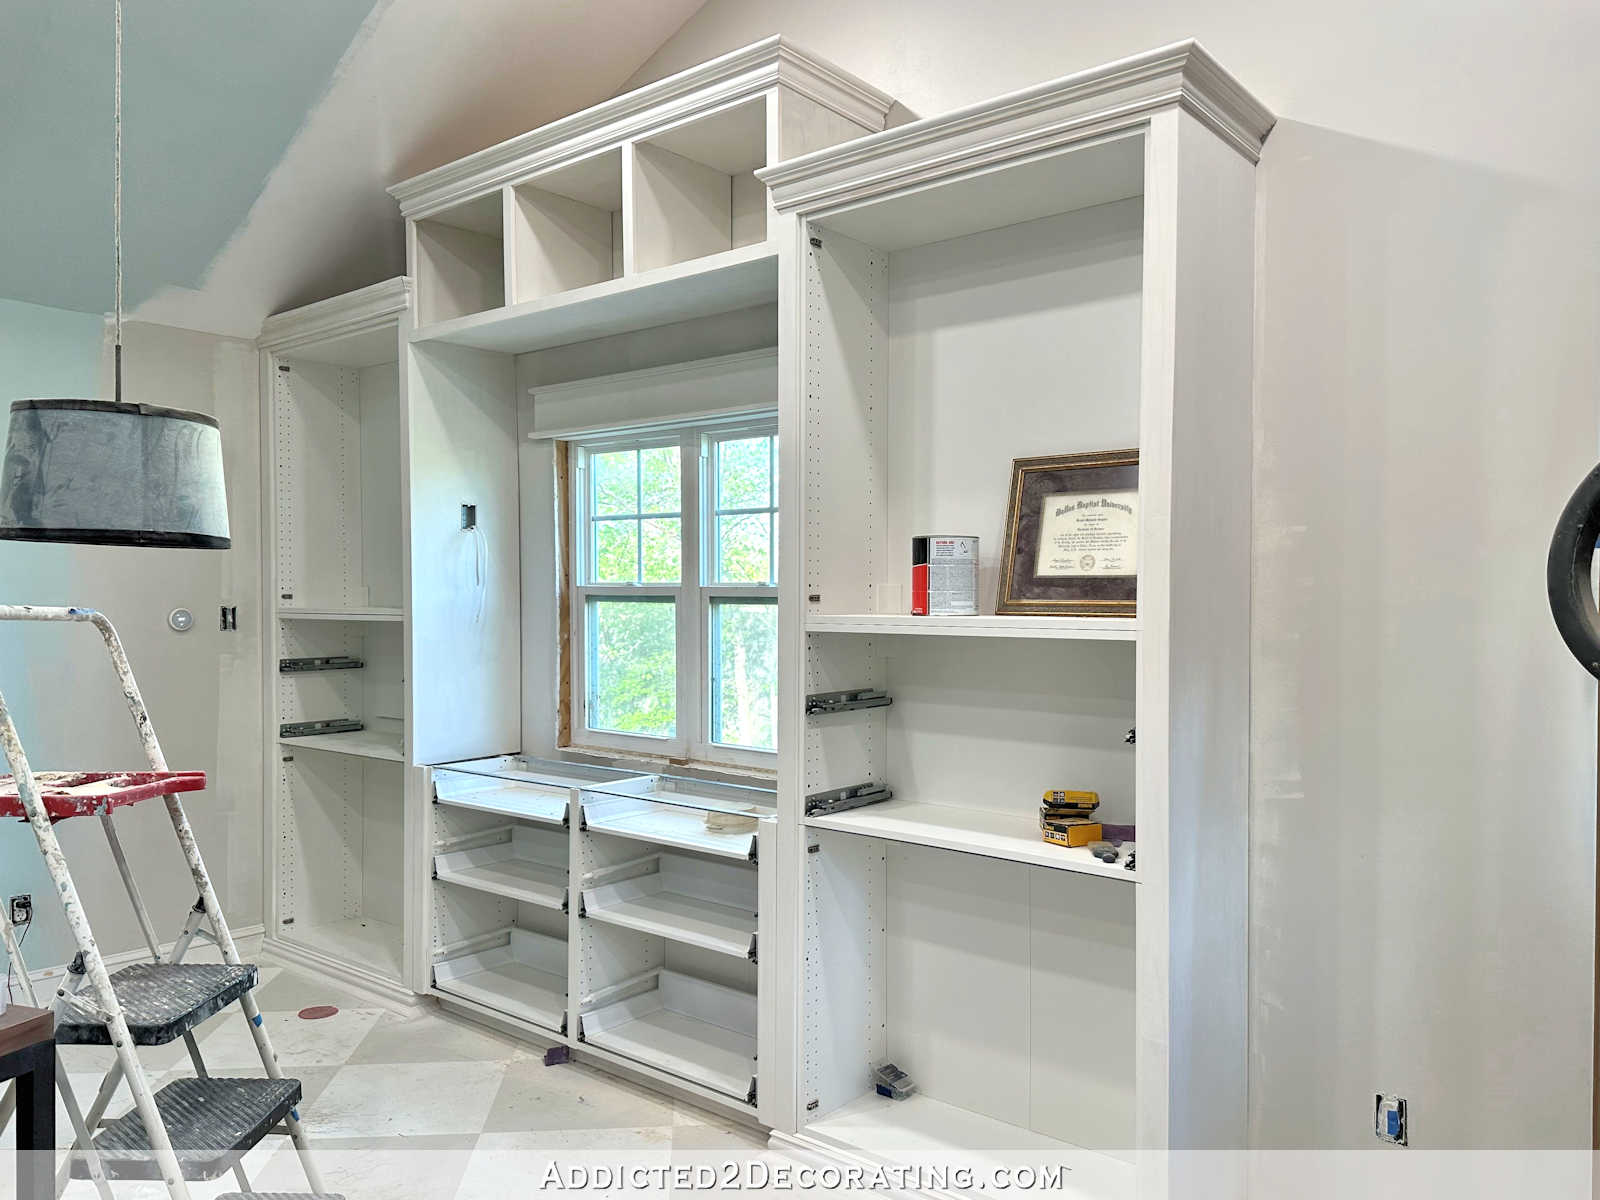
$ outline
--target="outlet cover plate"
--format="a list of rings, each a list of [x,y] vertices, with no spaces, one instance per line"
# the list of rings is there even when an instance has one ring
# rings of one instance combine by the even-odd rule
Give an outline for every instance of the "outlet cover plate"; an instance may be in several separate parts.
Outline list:
[[[1375,1097],[1375,1116],[1374,1131],[1379,1140],[1402,1146],[1408,1146],[1407,1103],[1404,1098],[1379,1093]]]

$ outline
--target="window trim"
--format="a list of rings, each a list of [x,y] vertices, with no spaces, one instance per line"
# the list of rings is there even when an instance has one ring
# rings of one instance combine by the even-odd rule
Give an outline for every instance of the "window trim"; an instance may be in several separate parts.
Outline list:
[[[713,743],[712,608],[714,601],[745,598],[777,601],[776,560],[770,560],[773,581],[766,584],[728,584],[709,582],[715,575],[709,536],[717,516],[712,451],[715,442],[753,436],[778,437],[777,413],[745,414],[701,420],[670,429],[650,428],[625,429],[569,442],[564,487],[571,511],[562,533],[573,551],[561,603],[570,616],[566,649],[571,681],[560,701],[568,713],[561,735],[563,749],[590,750],[654,759],[668,758],[718,767],[770,772],[777,767],[776,751]],[[639,449],[675,444],[680,448],[681,531],[680,578],[676,585],[651,583],[590,583],[592,485],[589,464],[592,455],[610,450]],[[677,662],[676,733],[667,738],[594,729],[589,726],[588,612],[590,600],[607,596],[674,601],[676,614]],[[779,543],[777,497],[773,494],[771,548]],[[776,477],[778,456],[774,453],[770,476]]]

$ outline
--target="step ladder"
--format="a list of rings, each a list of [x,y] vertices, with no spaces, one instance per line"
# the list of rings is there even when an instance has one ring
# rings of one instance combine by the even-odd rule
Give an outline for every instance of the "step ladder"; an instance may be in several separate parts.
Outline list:
[[[91,1179],[103,1200],[113,1200],[113,1179],[162,1180],[173,1200],[189,1200],[188,1181],[213,1180],[232,1170],[241,1190],[230,1197],[263,1200],[267,1194],[252,1192],[242,1156],[280,1126],[294,1142],[310,1191],[291,1197],[272,1192],[273,1200],[328,1200],[298,1113],[302,1084],[282,1075],[253,992],[259,978],[256,966],[241,961],[181,802],[180,793],[204,788],[204,773],[170,772],[122,645],[109,619],[91,609],[0,605],[0,620],[81,622],[95,625],[104,641],[151,769],[143,773],[33,773],[4,700],[0,695],[0,749],[11,769],[11,779],[0,779],[0,817],[21,817],[30,824],[79,951],[52,1002],[57,1044],[110,1045],[118,1055],[87,1112],[82,1110],[62,1067],[56,1079],[76,1140],[55,1181],[58,1196],[71,1177]],[[61,820],[91,816],[99,819],[152,959],[110,973],[101,956],[52,825]],[[199,894],[178,938],[165,957],[111,820],[116,808],[161,797]],[[261,1078],[213,1078],[206,1068],[192,1030],[233,1003],[241,1007],[267,1075]],[[170,1043],[182,1038],[196,1074],[152,1091],[135,1048]],[[27,1004],[38,1004],[10,915],[0,904],[0,936]],[[196,939],[211,942],[221,954],[222,964],[189,964],[182,961]],[[107,1106],[125,1079],[135,1105],[127,1115],[102,1123]],[[16,1103],[13,1085],[0,1100],[0,1130],[9,1123]]]

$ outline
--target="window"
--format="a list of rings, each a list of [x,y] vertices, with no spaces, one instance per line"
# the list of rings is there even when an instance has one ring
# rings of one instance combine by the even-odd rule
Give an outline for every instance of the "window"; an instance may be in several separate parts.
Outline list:
[[[572,595],[573,743],[734,765],[771,766],[776,747],[778,470],[775,420],[766,418],[692,426],[664,432],[623,434],[576,445],[571,458],[576,583]]]

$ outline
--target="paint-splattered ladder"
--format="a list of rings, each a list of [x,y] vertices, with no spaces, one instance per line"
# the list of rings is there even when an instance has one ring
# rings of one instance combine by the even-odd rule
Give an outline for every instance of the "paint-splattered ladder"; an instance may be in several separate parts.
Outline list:
[[[97,1044],[115,1047],[117,1058],[87,1114],[80,1109],[64,1070],[57,1070],[58,1086],[77,1139],[57,1179],[57,1193],[64,1189],[69,1174],[92,1179],[104,1200],[111,1200],[110,1178],[161,1179],[174,1200],[188,1200],[187,1180],[214,1179],[231,1169],[246,1196],[252,1196],[241,1158],[281,1121],[293,1140],[313,1195],[326,1197],[299,1115],[300,1082],[283,1078],[253,993],[258,977],[255,966],[241,962],[179,796],[204,787],[203,773],[169,771],[126,655],[110,621],[92,609],[0,606],[0,620],[86,622],[99,629],[149,761],[150,771],[129,773],[33,773],[8,710],[0,695],[0,748],[13,774],[0,782],[0,815],[22,816],[31,826],[79,952],[54,1000],[58,1044]],[[102,959],[54,829],[55,821],[84,816],[98,816],[153,960],[110,973]],[[156,797],[162,798],[199,894],[179,938],[165,957],[111,821],[116,808]],[[192,1030],[233,1002],[241,1006],[266,1072],[266,1078],[226,1079],[209,1076]],[[165,1044],[184,1039],[196,1073],[152,1092],[135,1047]],[[10,916],[0,905],[0,936],[29,1005],[37,1002]],[[134,1098],[134,1111],[100,1126],[105,1109],[124,1078]],[[185,964],[182,960],[196,938],[213,942],[223,964]],[[9,1089],[0,1104],[0,1129],[10,1121],[15,1093]]]

